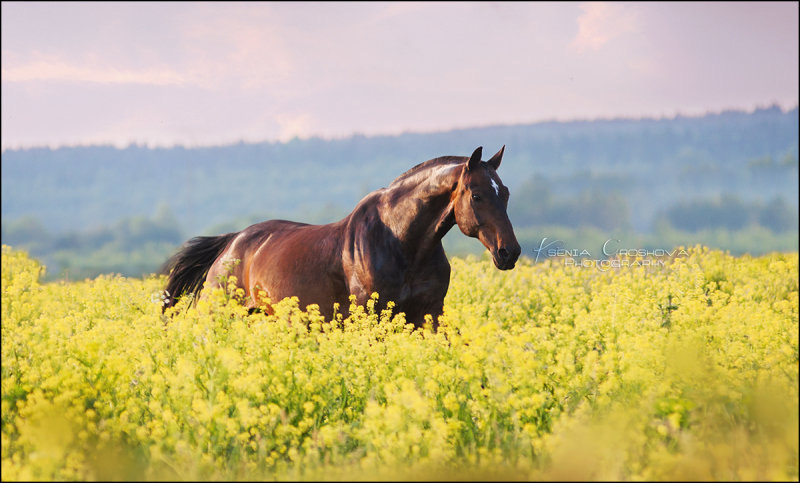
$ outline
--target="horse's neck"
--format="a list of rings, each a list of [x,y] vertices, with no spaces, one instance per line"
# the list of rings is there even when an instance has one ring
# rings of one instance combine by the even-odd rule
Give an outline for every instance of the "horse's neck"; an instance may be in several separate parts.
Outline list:
[[[379,208],[379,213],[383,222],[400,242],[406,255],[418,260],[425,258],[441,243],[441,239],[455,223],[451,195],[461,173],[460,165],[449,164],[430,168],[403,183],[387,188],[381,197]]]

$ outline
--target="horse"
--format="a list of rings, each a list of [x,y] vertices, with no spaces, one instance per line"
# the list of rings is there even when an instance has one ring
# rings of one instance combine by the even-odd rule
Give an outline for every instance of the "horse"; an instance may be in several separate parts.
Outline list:
[[[236,275],[238,287],[244,289],[246,306],[252,310],[261,308],[271,314],[269,302],[296,295],[302,308],[315,303],[327,321],[335,316],[335,305],[348,308],[352,294],[357,304],[363,305],[375,291],[379,294],[379,307],[386,307],[386,302],[393,301],[395,313],[404,312],[407,321],[420,328],[429,314],[435,331],[449,285],[451,268],[442,245],[442,238],[455,224],[468,237],[477,238],[490,252],[494,265],[501,270],[513,269],[521,251],[507,213],[509,191],[497,174],[504,152],[504,146],[487,161],[481,161],[482,147],[475,149],[471,156],[441,156],[414,166],[389,184],[366,195],[346,217],[331,224],[314,225],[283,220],[270,220],[252,225],[239,232],[191,238],[163,265],[162,272],[168,274],[164,311],[189,293],[195,298],[204,286],[219,286],[226,275]]]

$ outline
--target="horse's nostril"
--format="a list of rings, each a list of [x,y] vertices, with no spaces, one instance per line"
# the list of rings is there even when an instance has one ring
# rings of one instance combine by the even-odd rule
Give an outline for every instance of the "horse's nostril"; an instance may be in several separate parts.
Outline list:
[[[508,251],[504,248],[500,248],[498,251],[498,253],[499,257],[503,260],[507,260],[509,255]]]

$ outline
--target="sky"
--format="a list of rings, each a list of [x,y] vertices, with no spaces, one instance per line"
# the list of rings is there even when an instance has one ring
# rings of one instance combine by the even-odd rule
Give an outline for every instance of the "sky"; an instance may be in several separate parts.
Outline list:
[[[775,104],[786,110],[798,105],[798,2],[397,2],[223,2],[85,2],[2,2],[2,149],[100,144],[192,147],[247,142],[278,141],[309,137],[340,138],[354,134],[383,135],[555,120],[689,116],[732,109],[750,111]]]

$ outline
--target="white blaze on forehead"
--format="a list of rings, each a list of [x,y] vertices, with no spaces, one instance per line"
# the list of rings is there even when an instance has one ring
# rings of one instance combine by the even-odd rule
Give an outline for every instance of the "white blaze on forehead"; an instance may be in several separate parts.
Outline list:
[[[494,190],[499,197],[499,188],[497,184],[493,178],[490,178],[491,185]]]

